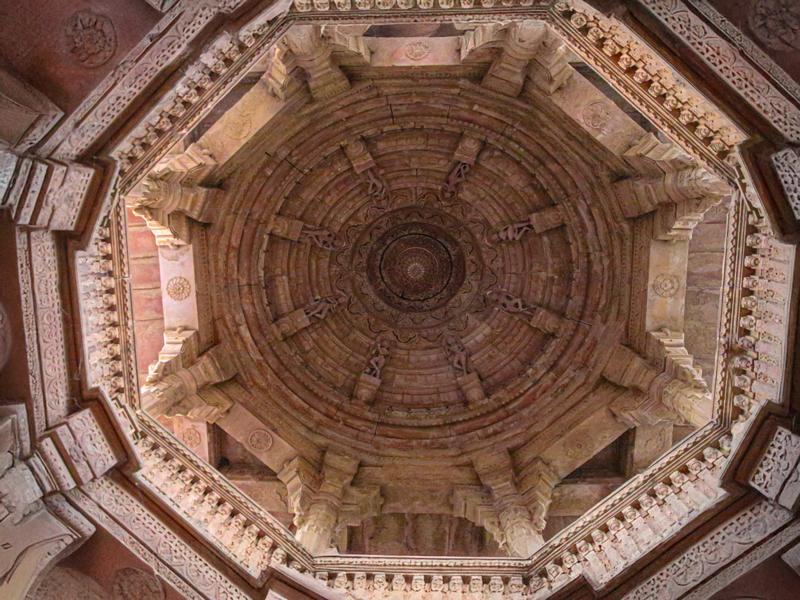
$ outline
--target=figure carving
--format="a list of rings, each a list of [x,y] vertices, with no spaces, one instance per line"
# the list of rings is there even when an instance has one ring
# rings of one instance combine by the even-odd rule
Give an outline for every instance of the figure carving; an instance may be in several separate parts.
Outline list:
[[[327,317],[339,304],[339,300],[334,297],[327,297],[323,298],[319,297],[315,297],[315,299],[308,305],[304,309],[304,313],[309,320],[313,318],[321,321]]]
[[[444,340],[445,350],[452,366],[455,371],[461,375],[466,375],[470,373],[469,360],[469,356],[467,351],[461,340],[450,333]]]
[[[463,162],[459,162],[450,172],[447,177],[443,190],[445,197],[452,197],[456,195],[458,185],[467,179],[466,177],[470,169],[470,164]]]
[[[380,208],[385,208],[387,204],[388,194],[388,187],[386,183],[380,175],[376,173],[374,169],[370,168],[365,171],[368,182],[368,196],[373,199],[376,206]]]
[[[304,241],[315,245],[325,250],[334,251],[340,248],[339,241],[335,234],[323,228],[312,226],[304,223],[300,235],[300,239]]]
[[[505,226],[497,232],[496,236],[499,241],[519,241],[525,233],[533,230],[533,226],[529,220],[525,220]]]
[[[502,290],[492,290],[487,294],[491,299],[497,303],[500,309],[510,314],[522,314],[528,316],[532,316],[530,309],[527,305],[521,298],[513,296],[511,293],[501,289]]]
[[[379,338],[376,342],[371,351],[369,361],[364,371],[364,373],[377,379],[381,378],[382,369],[385,365],[390,350],[388,340]]]

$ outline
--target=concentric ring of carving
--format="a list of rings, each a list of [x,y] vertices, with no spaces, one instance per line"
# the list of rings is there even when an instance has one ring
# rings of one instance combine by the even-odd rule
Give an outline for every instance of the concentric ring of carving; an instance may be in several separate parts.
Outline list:
[[[226,180],[226,217],[212,225],[208,244],[225,250],[214,254],[212,269],[215,319],[224,338],[235,347],[239,381],[252,392],[237,398],[279,434],[299,443],[340,444],[379,459],[425,448],[431,456],[450,456],[503,439],[529,439],[600,384],[603,355],[595,351],[599,340],[621,339],[628,316],[631,237],[615,211],[608,175],[616,164],[602,149],[559,130],[559,117],[448,79],[413,93],[403,81],[375,81],[328,102],[316,102],[309,110],[279,115],[241,160],[247,163]],[[529,231],[516,241],[500,241],[495,232],[558,203],[565,224],[542,233]],[[268,231],[275,215],[333,235],[339,241],[333,249]],[[465,134],[479,141],[481,151],[455,194],[442,194]],[[538,328],[531,311],[505,310],[492,292],[506,292],[528,307],[543,307],[560,322],[557,333]],[[469,370],[479,378],[483,394],[468,401],[461,379],[464,362],[452,353],[459,343],[468,355]],[[343,147],[349,144],[351,153],[367,151],[374,163],[371,174],[355,168]],[[355,388],[364,375],[377,387],[373,399],[365,404]],[[370,175],[381,177],[388,191],[379,201],[370,194]],[[313,303],[336,297],[336,305],[320,314]],[[291,327],[275,328],[284,319],[295,319]],[[380,354],[375,354],[377,339],[386,340]]]
[[[412,222],[392,229],[379,240],[369,257],[369,279],[378,294],[389,304],[401,310],[418,312],[431,310],[450,299],[463,282],[464,257],[457,244],[443,230],[421,223]]]
[[[408,198],[429,204],[404,207],[383,214],[369,224],[352,226],[347,235],[354,242],[336,257],[333,275],[336,288],[352,299],[347,309],[354,315],[368,320],[368,331],[390,331],[396,338],[410,341],[420,336],[431,341],[440,339],[445,325],[462,329],[464,324],[452,323],[452,319],[486,308],[481,294],[496,277],[491,270],[484,277],[484,262],[477,239],[465,223],[435,206],[439,197],[435,194],[408,190],[395,195],[396,199]],[[490,249],[489,254],[494,258],[497,253]]]

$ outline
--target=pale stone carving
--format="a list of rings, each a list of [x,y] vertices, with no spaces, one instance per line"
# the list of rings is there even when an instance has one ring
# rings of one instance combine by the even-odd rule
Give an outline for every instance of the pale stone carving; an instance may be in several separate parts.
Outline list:
[[[331,47],[322,39],[320,27],[316,25],[296,25],[287,33],[285,38],[289,48],[295,56],[299,66],[307,72],[310,90],[315,99],[323,99],[331,97],[349,89],[350,84],[347,78],[331,58]]]

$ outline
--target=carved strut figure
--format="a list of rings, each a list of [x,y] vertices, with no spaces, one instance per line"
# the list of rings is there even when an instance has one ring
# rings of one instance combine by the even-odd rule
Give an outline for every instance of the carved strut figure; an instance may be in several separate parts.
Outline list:
[[[385,208],[388,195],[388,187],[382,177],[376,173],[370,168],[365,171],[368,181],[368,194],[379,208]]]
[[[470,164],[463,162],[459,162],[451,171],[448,175],[443,189],[445,197],[452,197],[456,195],[458,185],[467,179],[466,177],[470,169]]]
[[[314,318],[318,320],[322,320],[326,318],[330,312],[332,312],[339,303],[337,299],[333,297],[328,297],[324,298],[316,297],[313,302],[306,306],[304,310],[306,317],[310,319]]]
[[[521,298],[516,297],[504,290],[492,290],[487,294],[498,303],[500,309],[510,314],[523,314],[531,317],[531,315],[529,308]]]
[[[334,234],[324,229],[304,224],[300,234],[300,239],[313,244],[325,250],[333,251],[338,249],[339,245],[337,238]]]
[[[452,367],[461,375],[466,375],[470,372],[469,365],[469,357],[466,349],[460,339],[453,335],[449,335],[444,339],[445,349],[449,357]]]
[[[519,241],[526,232],[533,230],[533,227],[529,220],[514,223],[500,229],[496,235],[498,241]]]
[[[368,364],[363,373],[380,380],[382,369],[385,365],[389,352],[388,342],[386,340],[378,339],[372,350]]]

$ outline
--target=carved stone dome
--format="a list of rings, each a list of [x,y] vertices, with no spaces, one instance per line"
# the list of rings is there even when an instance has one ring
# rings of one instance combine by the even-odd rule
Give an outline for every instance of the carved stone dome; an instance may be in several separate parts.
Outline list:
[[[493,443],[495,438],[526,440],[554,409],[574,403],[575,386],[590,390],[597,385],[605,355],[593,352],[594,339],[619,337],[627,312],[625,283],[630,266],[631,238],[620,224],[609,174],[620,167],[603,147],[562,127],[544,111],[451,79],[408,93],[399,81],[377,81],[317,106],[314,122],[300,127],[297,117],[282,117],[247,155],[249,161],[227,179],[223,212],[231,216],[212,225],[209,243],[225,250],[213,270],[216,320],[233,346],[240,373],[257,398],[252,409],[300,436],[384,457],[422,449],[447,456]],[[343,111],[351,115],[347,122],[335,119]],[[531,224],[530,214],[546,218]]]

